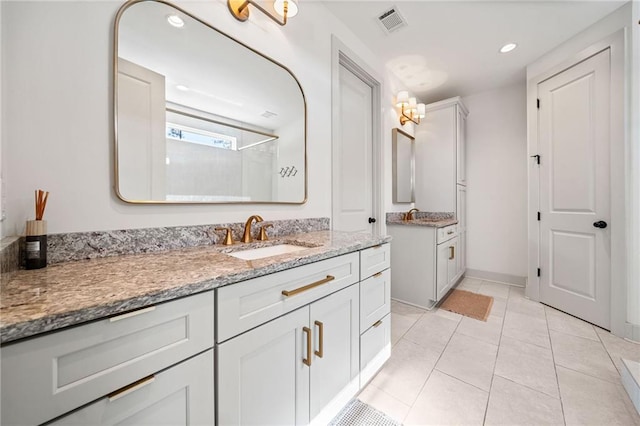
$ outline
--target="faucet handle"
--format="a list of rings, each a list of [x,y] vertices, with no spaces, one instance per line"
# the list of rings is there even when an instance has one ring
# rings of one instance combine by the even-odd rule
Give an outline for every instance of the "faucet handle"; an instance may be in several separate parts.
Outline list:
[[[232,236],[231,229],[232,228],[226,227],[219,227],[214,229],[217,231],[226,231],[226,233],[223,244],[226,245],[233,245],[234,243]]]
[[[258,239],[260,241],[268,241],[268,236],[266,232],[266,228],[271,227],[274,225],[272,224],[268,223],[270,224],[265,224],[261,226],[260,231],[260,233]]]

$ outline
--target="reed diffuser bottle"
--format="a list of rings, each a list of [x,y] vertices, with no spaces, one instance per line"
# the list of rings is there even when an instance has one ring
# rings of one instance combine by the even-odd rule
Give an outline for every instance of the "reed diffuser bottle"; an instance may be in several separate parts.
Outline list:
[[[26,269],[37,269],[46,267],[47,263],[47,236],[46,221],[43,220],[43,217],[49,193],[38,189],[35,193],[35,205],[36,219],[27,221],[26,226]]]

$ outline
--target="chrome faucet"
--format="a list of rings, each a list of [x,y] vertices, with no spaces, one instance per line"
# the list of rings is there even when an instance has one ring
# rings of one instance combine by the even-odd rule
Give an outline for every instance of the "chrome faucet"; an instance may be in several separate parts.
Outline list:
[[[251,215],[247,220],[245,224],[243,237],[242,238],[242,242],[245,243],[249,243],[253,241],[251,234],[251,226],[254,219],[257,223],[264,221],[262,217],[258,215]]]
[[[406,213],[405,212],[404,219],[406,221],[412,220],[414,219],[413,214],[415,212],[419,212],[419,209],[415,208],[413,208]]]

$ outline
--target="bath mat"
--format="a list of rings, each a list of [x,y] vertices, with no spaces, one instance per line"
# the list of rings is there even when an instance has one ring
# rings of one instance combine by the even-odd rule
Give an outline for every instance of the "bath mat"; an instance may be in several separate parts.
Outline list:
[[[329,426],[401,426],[401,424],[365,403],[357,399],[354,399],[347,404],[336,416],[329,424]]]
[[[494,298],[492,297],[463,290],[456,289],[451,292],[440,306],[441,309],[447,310],[468,317],[486,322],[491,310]]]

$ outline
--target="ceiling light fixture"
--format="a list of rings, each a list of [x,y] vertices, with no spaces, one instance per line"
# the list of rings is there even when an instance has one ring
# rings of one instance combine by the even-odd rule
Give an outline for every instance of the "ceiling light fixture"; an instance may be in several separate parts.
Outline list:
[[[515,43],[508,43],[506,44],[500,48],[500,53],[507,53],[513,51],[517,46],[517,44]]]
[[[421,119],[425,117],[425,105],[422,103],[417,103],[416,97],[409,97],[409,93],[406,91],[401,91],[397,93],[396,106],[401,109],[400,123],[403,125],[409,121],[419,125]]]
[[[173,26],[177,28],[182,28],[184,25],[184,20],[177,15],[173,14],[172,15],[168,15],[166,18],[168,23]]]
[[[281,26],[286,25],[287,19],[295,16],[298,12],[297,0],[274,0],[273,7],[275,11],[282,19],[278,18],[265,9],[255,0],[227,0],[228,7],[233,16],[237,19],[243,22],[247,20],[249,16],[249,4],[251,4]]]

